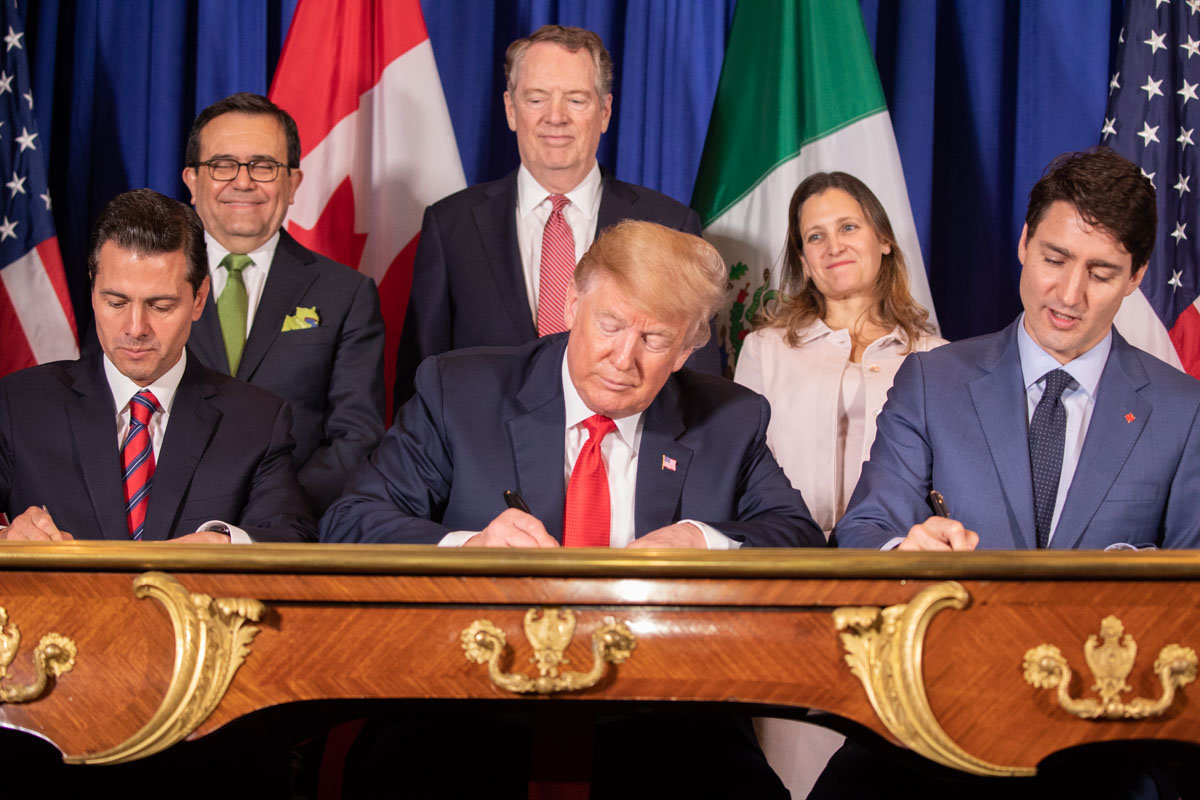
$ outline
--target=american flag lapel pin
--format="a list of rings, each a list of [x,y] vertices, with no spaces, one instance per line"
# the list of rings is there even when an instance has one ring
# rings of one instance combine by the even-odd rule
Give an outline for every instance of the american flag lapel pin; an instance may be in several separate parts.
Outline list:
[[[675,459],[663,454],[662,459],[661,470],[676,471],[677,463]]]

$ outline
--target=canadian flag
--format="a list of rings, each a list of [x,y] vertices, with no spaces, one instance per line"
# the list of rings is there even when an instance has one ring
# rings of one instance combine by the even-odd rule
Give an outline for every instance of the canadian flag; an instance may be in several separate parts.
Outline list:
[[[379,286],[386,329],[385,378],[390,409],[396,354],[411,285],[413,261],[425,206],[467,185],[419,0],[299,0],[270,90],[270,99],[294,116],[301,136],[304,179],[288,215],[288,231],[305,246],[373,277]]]

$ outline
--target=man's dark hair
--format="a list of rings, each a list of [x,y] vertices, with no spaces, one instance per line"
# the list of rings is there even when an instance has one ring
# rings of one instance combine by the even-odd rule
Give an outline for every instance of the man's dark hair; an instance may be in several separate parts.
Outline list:
[[[100,251],[105,243],[110,241],[120,248],[144,256],[162,255],[182,251],[187,261],[187,280],[197,292],[208,273],[207,254],[203,228],[198,215],[189,206],[150,189],[138,189],[118,195],[103,210],[92,229],[88,259],[88,272],[90,284],[94,285]]]
[[[1103,228],[1117,239],[1132,257],[1132,274],[1147,264],[1154,247],[1157,227],[1156,195],[1152,182],[1143,175],[1139,167],[1106,147],[1097,147],[1086,151],[1067,153],[1056,157],[1047,167],[1042,177],[1032,189],[1026,217],[1027,235],[1031,238],[1043,216],[1054,202],[1063,201],[1072,205],[1086,223]]]
[[[291,115],[264,96],[246,92],[239,92],[214,103],[202,111],[196,118],[191,128],[186,146],[185,165],[194,168],[200,164],[200,135],[203,128],[216,117],[231,113],[271,116],[279,122],[285,134],[287,149],[287,166],[292,169],[300,167],[301,147],[297,125]]]

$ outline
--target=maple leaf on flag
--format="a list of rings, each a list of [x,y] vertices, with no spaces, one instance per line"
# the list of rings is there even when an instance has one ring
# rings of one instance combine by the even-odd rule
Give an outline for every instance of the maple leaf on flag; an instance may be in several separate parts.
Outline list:
[[[288,221],[289,234],[306,247],[339,262],[358,270],[368,234],[355,232],[355,202],[351,179],[347,176],[332,194],[316,223],[309,229],[301,227],[294,221]]]

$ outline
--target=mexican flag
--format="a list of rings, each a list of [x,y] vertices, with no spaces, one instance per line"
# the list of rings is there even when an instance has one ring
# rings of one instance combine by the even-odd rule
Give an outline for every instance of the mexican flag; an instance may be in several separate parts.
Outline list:
[[[748,0],[737,5],[692,203],[702,220],[703,236],[715,245],[730,265],[730,312],[717,321],[731,370],[754,315],[778,287],[787,232],[787,212],[791,195],[802,179],[813,172],[842,170],[859,178],[871,188],[886,209],[908,265],[912,295],[936,319],[891,122],[857,0],[795,0],[785,3]]]

